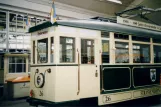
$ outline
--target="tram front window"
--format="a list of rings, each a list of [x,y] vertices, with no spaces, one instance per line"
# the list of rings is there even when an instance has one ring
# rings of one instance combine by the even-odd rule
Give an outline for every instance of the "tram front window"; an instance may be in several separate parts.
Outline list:
[[[45,39],[38,40],[37,47],[37,59],[38,63],[47,63],[48,61],[48,39],[47,38]]]
[[[60,37],[60,62],[62,63],[71,62],[69,63],[75,62],[75,39],[74,38],[66,37]]]

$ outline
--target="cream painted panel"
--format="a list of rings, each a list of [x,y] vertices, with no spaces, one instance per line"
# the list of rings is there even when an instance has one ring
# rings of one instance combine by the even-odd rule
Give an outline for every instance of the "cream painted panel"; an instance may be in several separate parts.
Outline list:
[[[99,105],[109,104],[123,101],[132,99],[132,93],[130,92],[121,92],[123,93],[110,94],[106,94],[99,96]]]
[[[14,90],[13,94],[13,98],[17,98],[30,96],[29,95],[29,85],[30,87],[29,82],[24,82],[26,83],[14,83],[13,86],[13,92]],[[12,94],[12,93],[11,92],[11,94]]]
[[[96,97],[98,96],[100,91],[99,82],[99,72],[97,78],[95,75],[97,69],[96,66],[97,65],[81,65],[80,68],[80,98],[85,98]],[[97,71],[98,72],[100,71]]]
[[[78,98],[77,94],[78,90],[78,66],[57,66],[56,73],[56,80],[55,99],[56,102],[68,101],[73,100],[77,100]]]
[[[55,77],[55,71],[56,67],[48,66],[42,67],[44,66],[39,66],[41,67],[31,67],[30,82],[30,90],[33,90],[34,92],[34,98],[45,100],[49,101],[53,101],[54,103],[55,99],[55,80],[56,82]],[[45,78],[45,83],[43,87],[41,88],[36,88],[34,84],[34,77],[36,69],[40,69],[39,70],[40,73],[44,73],[45,71],[46,70],[50,68],[51,69],[51,73],[47,73],[46,71]],[[44,95],[40,96],[40,92],[44,93],[42,94]]]

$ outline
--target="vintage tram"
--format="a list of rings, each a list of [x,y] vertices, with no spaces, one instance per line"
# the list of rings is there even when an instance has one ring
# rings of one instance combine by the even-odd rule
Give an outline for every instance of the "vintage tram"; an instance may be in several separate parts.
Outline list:
[[[59,20],[53,24],[46,22],[36,26],[29,29],[29,31],[32,35],[31,40],[31,71],[30,76],[31,80],[30,85],[30,97],[26,100],[32,105],[59,104],[64,103],[74,102],[78,102],[83,99],[96,99],[97,105],[103,105],[115,103],[130,100],[153,96],[159,96],[161,93],[160,81],[161,61],[161,29],[158,25],[155,30],[155,25],[151,25],[145,24],[139,27],[135,26],[123,25],[123,24],[107,22],[91,20]]]

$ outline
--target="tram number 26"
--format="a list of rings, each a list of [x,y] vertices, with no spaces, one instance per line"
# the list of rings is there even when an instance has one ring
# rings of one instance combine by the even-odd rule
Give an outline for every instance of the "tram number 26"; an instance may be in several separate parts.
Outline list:
[[[103,96],[103,102],[106,103],[110,102],[111,101],[111,97],[107,95]]]

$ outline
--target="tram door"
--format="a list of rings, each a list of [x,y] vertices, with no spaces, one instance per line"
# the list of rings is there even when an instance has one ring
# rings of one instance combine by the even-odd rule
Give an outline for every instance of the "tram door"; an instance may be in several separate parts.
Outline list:
[[[87,98],[94,97],[98,96],[99,90],[99,62],[98,57],[99,59],[98,55],[99,57],[98,40],[96,39],[83,39],[83,37],[80,41],[81,43],[80,48],[81,46],[80,50],[81,48],[80,57],[80,80],[78,82],[78,87],[80,84],[80,98]]]

